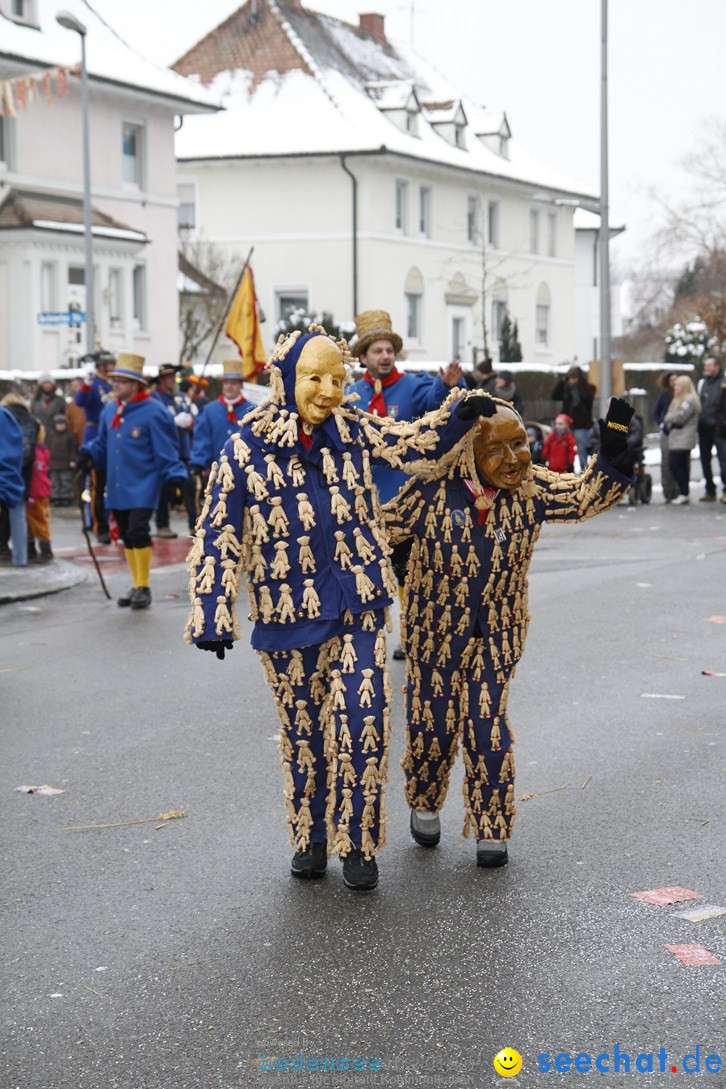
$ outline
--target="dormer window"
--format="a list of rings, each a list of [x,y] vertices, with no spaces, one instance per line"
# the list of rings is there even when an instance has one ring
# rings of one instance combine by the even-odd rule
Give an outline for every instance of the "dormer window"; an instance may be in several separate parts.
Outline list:
[[[460,123],[455,125],[455,135],[454,142],[456,147],[464,149],[465,147],[465,125]]]
[[[483,144],[502,158],[509,159],[509,147],[511,136],[511,130],[505,113],[484,111],[476,120],[476,134]]]
[[[466,150],[466,136],[467,118],[461,102],[457,100],[452,100],[441,102],[428,102],[423,104],[425,115],[435,132],[449,143],[458,148]]]
[[[26,25],[37,26],[36,0],[4,0],[0,5],[0,10],[10,19],[15,22]]]
[[[406,130],[409,135],[418,136],[418,110],[406,109]]]
[[[401,130],[412,136],[418,136],[418,120],[421,109],[412,81],[381,81],[366,84],[366,91],[382,113]]]

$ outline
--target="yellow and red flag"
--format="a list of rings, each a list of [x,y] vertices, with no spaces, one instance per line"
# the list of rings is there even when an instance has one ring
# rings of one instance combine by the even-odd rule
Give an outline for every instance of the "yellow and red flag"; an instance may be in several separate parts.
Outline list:
[[[264,369],[266,359],[257,312],[256,299],[252,269],[248,266],[245,271],[229,312],[225,330],[227,335],[236,345],[243,362],[243,373],[245,380],[255,382],[259,373]]]

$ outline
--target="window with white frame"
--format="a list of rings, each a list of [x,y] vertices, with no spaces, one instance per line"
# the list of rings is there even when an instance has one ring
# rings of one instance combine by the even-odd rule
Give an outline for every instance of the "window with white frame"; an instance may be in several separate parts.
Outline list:
[[[398,178],[395,183],[395,229],[402,234],[408,234],[408,182]]]
[[[194,229],[196,226],[196,186],[192,183],[182,182],[177,185],[178,209],[177,220],[179,230],[188,229]]]
[[[430,187],[422,186],[419,191],[419,233],[424,237],[431,238],[431,200],[432,196]]]
[[[12,119],[7,116],[0,115],[0,169],[11,169],[13,164],[12,161],[13,157],[12,152]]]
[[[500,205],[498,201],[488,201],[488,242],[495,249],[499,248],[500,242]]]
[[[57,271],[57,264],[54,262],[45,262],[41,263],[41,311],[56,311],[58,308]]]
[[[6,119],[4,116],[0,116],[0,166],[4,166],[7,165],[7,148],[6,125]]]
[[[538,288],[536,304],[535,323],[535,347],[541,349],[549,349],[550,341],[550,326],[551,318],[550,291],[546,284],[542,283]]]
[[[547,215],[547,255],[555,258],[557,250],[557,216],[555,212],[549,212]]]
[[[530,209],[530,252],[534,254],[538,254],[540,250],[539,234],[540,224],[539,210],[534,209]]]
[[[145,265],[135,265],[133,269],[132,283],[133,291],[133,308],[132,315],[134,328],[138,330],[145,330],[147,326],[146,269]]]
[[[463,149],[466,147],[465,132],[465,125],[462,123],[456,123],[454,129],[454,143],[456,147]]]
[[[125,184],[138,186],[143,189],[144,177],[144,126],[136,123],[128,122],[123,122],[122,129],[122,179]]]
[[[108,284],[108,307],[109,319],[112,326],[116,327],[121,326],[123,310],[123,270],[120,268],[111,268],[109,271]]]
[[[467,240],[472,243],[476,244],[479,240],[479,198],[476,196],[469,195],[467,199]]]
[[[461,316],[453,316],[451,322],[451,338],[452,360],[457,360],[461,361],[465,354],[466,348],[466,319]]]
[[[411,135],[418,136],[418,111],[415,109],[406,109],[406,132]]]
[[[8,6],[2,5],[4,13],[9,15],[9,18],[16,22],[33,25],[37,25],[37,21],[36,4],[35,0],[9,0]]]
[[[492,302],[492,336],[495,341],[499,342],[501,339],[503,322],[507,314],[507,306],[506,302],[500,299],[494,299]]]
[[[275,314],[277,323],[287,321],[293,314],[298,313],[309,314],[309,295],[307,287],[290,287],[288,288],[278,288],[274,290],[275,302]]]
[[[409,271],[405,282],[404,289],[406,312],[406,340],[420,342],[422,338],[424,280],[419,268],[412,267]]]

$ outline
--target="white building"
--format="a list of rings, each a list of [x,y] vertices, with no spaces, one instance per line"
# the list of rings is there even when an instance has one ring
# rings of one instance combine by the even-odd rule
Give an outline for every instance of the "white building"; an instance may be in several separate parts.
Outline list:
[[[543,363],[572,359],[575,344],[573,203],[592,200],[518,149],[505,115],[478,107],[413,51],[387,40],[382,15],[361,15],[359,27],[307,10],[299,0],[258,0],[245,4],[176,63],[176,71],[198,77],[227,108],[211,118],[186,118],[176,138],[181,219],[186,228],[244,258],[251,245],[259,301],[269,320],[262,330],[270,349],[275,322],[295,307],[329,311],[342,323],[364,308],[387,308],[404,339],[408,359],[472,358],[474,348],[483,349],[485,324],[490,355],[497,360],[499,327],[506,311],[517,321],[524,358]]]
[[[84,0],[0,0],[0,323],[0,369],[54,369],[86,351],[83,326],[39,324],[39,314],[85,311],[81,104],[79,78],[72,76],[66,81],[61,67],[79,65],[80,35],[58,26],[55,15],[63,7],[85,25],[90,91],[91,172],[94,251],[96,334],[106,348],[133,350],[156,362],[175,357],[178,331],[177,256],[177,208],[173,132],[176,115],[211,112],[218,108],[209,93],[176,73],[148,62],[130,49]]]

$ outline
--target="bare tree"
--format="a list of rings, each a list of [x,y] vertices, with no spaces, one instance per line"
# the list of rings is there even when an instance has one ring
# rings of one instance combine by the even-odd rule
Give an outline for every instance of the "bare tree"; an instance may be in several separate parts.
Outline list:
[[[231,255],[220,246],[202,239],[192,241],[182,240],[179,252],[179,268],[182,278],[179,313],[180,333],[180,361],[192,361],[199,355],[205,342],[211,339],[224,315],[230,293],[239,274],[242,259]]]

